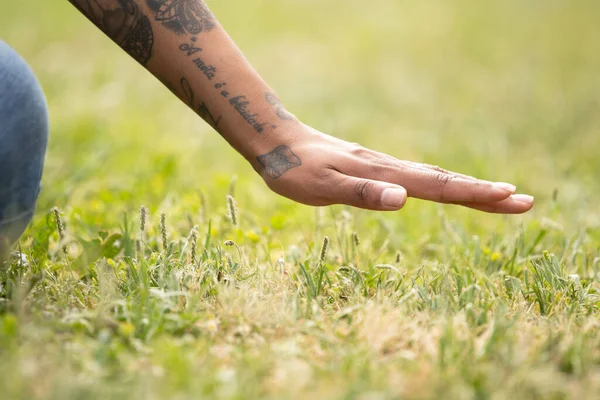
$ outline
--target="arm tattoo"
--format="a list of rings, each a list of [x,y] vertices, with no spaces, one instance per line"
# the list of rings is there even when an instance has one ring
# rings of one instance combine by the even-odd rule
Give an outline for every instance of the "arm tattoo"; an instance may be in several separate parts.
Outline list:
[[[280,145],[272,151],[266,154],[257,157],[257,159],[261,165],[265,168],[266,175],[273,179],[277,179],[291,169],[302,165],[301,159],[295,154],[292,151],[287,145]]]
[[[258,118],[258,114],[254,113],[254,115],[248,108],[251,102],[243,95],[230,98],[229,102],[240,116],[258,133],[261,134],[264,132],[264,127],[267,123],[261,123]]]
[[[202,0],[146,0],[148,7],[156,13],[155,20],[161,22],[165,26],[180,35],[188,33],[194,35],[196,35],[204,31],[211,31],[216,25],[214,17]]]
[[[229,103],[251,128],[261,135],[265,130],[266,122],[262,122],[258,114],[251,111],[251,101],[244,95],[232,95],[227,89],[227,82],[223,81],[217,82],[212,86],[217,90],[223,98],[227,99]],[[207,80],[212,81],[219,77],[219,71],[217,67],[204,61],[200,56],[204,50],[196,45],[197,37],[193,36],[189,39],[189,43],[183,43],[179,45],[179,50],[190,58],[194,57],[191,61],[199,71],[201,71]],[[273,129],[277,126],[273,125]]]
[[[267,92],[265,95],[265,99],[269,104],[274,106],[277,115],[279,119],[284,120],[291,120],[294,118],[291,113],[287,111],[281,102],[274,94]]]
[[[182,77],[180,83],[184,96],[190,108],[197,112],[199,116],[209,123],[213,128],[217,129],[220,121],[222,116],[219,116],[216,120],[204,102],[203,102],[196,106],[195,94],[188,80],[184,77]]]
[[[68,0],[93,23],[136,60],[142,65],[146,65],[152,56],[152,49],[154,41],[154,37],[151,25],[149,20],[141,11],[137,4],[132,0]]]

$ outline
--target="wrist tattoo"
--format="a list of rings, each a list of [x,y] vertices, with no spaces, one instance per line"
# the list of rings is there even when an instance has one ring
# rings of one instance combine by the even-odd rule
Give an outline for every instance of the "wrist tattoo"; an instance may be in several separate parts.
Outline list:
[[[274,94],[267,92],[265,95],[265,99],[269,104],[274,106],[277,115],[279,119],[284,120],[291,120],[294,118],[292,114],[287,111],[281,102]]]
[[[302,165],[301,159],[295,154],[292,151],[287,145],[280,145],[270,152],[261,156],[257,157],[258,162],[264,167],[267,176],[273,179],[277,179],[291,169]]]
[[[101,30],[138,62],[145,66],[152,57],[152,49],[154,42],[154,36],[150,21],[141,11],[136,3],[132,0],[68,0],[73,5]]]
[[[202,0],[146,0],[148,7],[156,13],[155,20],[162,23],[166,27],[179,35],[189,34],[196,35],[202,32],[207,32],[212,30],[216,25],[215,18],[208,8]]]

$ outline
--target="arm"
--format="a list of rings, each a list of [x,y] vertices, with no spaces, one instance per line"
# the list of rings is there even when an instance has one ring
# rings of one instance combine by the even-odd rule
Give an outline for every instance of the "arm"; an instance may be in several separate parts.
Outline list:
[[[201,0],[68,0],[81,12],[136,60],[157,77],[244,156],[272,190],[295,201],[311,205],[345,204],[375,210],[397,210],[403,206],[408,196],[445,203],[458,204],[489,212],[520,213],[527,211],[533,206],[533,197],[514,194],[514,185],[483,181],[428,165],[398,160],[394,158],[324,134],[305,125],[285,109],[273,92],[252,67]]]

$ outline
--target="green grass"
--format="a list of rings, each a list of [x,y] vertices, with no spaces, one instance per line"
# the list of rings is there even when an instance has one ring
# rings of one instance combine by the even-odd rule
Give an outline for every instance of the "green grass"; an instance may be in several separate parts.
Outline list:
[[[401,213],[387,214],[337,207],[314,209],[274,196],[245,162],[222,139],[74,11],[65,0],[27,1],[2,4],[0,35],[32,64],[46,91],[51,111],[52,133],[42,194],[35,220],[18,245],[24,255],[2,273],[0,311],[0,392],[3,399],[187,398],[404,399],[444,398],[477,399],[594,399],[600,397],[600,190],[598,144],[600,125],[600,26],[598,1],[404,1],[312,0],[212,1],[208,3],[262,75],[272,84],[291,111],[318,129],[405,159],[427,162],[489,179],[513,182],[538,199],[534,211],[524,216],[497,216],[412,200]],[[237,226],[232,223],[226,195],[235,197]],[[52,208],[57,206],[65,229],[61,240]],[[146,228],[140,231],[140,205],[148,207]],[[165,212],[166,248],[160,225]]]

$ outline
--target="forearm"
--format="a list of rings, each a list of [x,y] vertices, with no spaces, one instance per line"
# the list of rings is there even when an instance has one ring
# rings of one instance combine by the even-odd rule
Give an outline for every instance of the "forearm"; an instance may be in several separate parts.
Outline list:
[[[251,66],[203,2],[199,0],[69,0],[100,29],[168,87],[183,101],[214,128],[258,170],[257,156],[268,152],[286,140],[285,131],[300,122],[286,111],[268,86]]]
[[[522,213],[534,206],[532,196],[515,195],[515,186],[504,183],[482,181],[433,166],[403,161],[324,134],[304,125],[285,110],[267,85],[250,65],[201,0],[69,0],[95,24],[210,124],[259,171],[271,189],[282,195],[303,203],[313,205],[344,204],[376,210],[397,210],[403,206],[408,196],[445,203],[459,204],[486,212]]]

